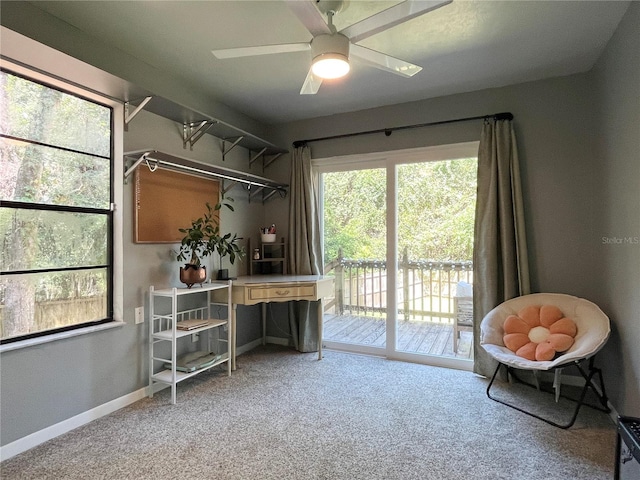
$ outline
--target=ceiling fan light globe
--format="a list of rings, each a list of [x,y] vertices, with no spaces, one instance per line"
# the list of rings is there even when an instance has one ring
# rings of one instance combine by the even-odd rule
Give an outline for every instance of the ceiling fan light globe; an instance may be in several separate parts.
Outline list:
[[[341,54],[331,53],[320,55],[313,60],[312,70],[313,74],[324,79],[335,79],[347,75],[350,70],[350,65],[347,58]]]

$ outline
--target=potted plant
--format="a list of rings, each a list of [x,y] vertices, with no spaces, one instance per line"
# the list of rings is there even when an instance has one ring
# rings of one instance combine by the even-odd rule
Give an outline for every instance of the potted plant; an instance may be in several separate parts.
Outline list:
[[[201,264],[201,259],[208,255],[207,248],[207,244],[208,240],[205,234],[206,225],[211,223],[211,219],[206,216],[192,221],[190,227],[178,230],[185,235],[181,241],[180,249],[176,260],[181,261],[188,260],[184,267],[180,267],[180,280],[190,288],[193,284],[198,283],[202,284],[206,279],[206,267]]]
[[[236,258],[242,258],[244,255],[244,249],[237,244],[238,238],[237,234],[227,233],[225,236],[219,236],[219,235],[210,237],[208,247],[212,251],[217,252],[220,260],[220,268],[217,277],[218,280],[226,280],[229,278],[228,269],[223,269],[223,258],[228,255],[230,263],[234,264]]]
[[[222,236],[219,227],[219,223],[216,223],[207,233],[208,240],[206,250],[210,253],[217,252],[220,261],[218,273],[216,278],[219,280],[226,280],[229,278],[228,269],[223,269],[223,258],[228,255],[230,263],[234,264],[236,258],[241,258],[245,255],[244,248],[239,246],[237,242],[241,239],[237,235],[229,233]],[[209,217],[214,218],[212,213],[219,210],[224,206],[234,212],[233,206],[228,202],[233,202],[233,198],[227,198],[225,202],[223,195],[223,200],[212,209],[207,203],[208,213]]]
[[[234,199],[221,197],[221,201],[213,207],[208,202],[206,205],[207,209],[204,216],[192,221],[190,227],[178,230],[185,235],[181,241],[180,249],[177,256],[178,261],[188,260],[184,267],[180,267],[180,279],[189,288],[196,283],[202,284],[206,279],[206,267],[201,264],[201,259],[215,252],[219,255],[221,263],[224,256],[229,255],[232,265],[236,258],[241,258],[244,253],[243,249],[237,245],[238,238],[237,234],[228,234],[221,236],[218,217],[218,211],[224,206],[233,211],[233,207],[229,202]],[[218,278],[223,279],[228,278],[228,269],[226,275],[219,273]]]

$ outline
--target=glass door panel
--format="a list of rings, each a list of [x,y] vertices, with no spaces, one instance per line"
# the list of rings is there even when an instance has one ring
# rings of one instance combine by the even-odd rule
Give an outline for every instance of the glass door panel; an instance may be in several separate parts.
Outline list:
[[[322,182],[325,274],[335,276],[336,293],[335,298],[327,302],[324,318],[323,338],[326,346],[366,352],[384,349],[386,345],[386,236],[386,168],[367,169],[324,173]]]
[[[469,309],[472,284],[473,235],[476,194],[477,159],[462,159],[397,165],[397,236],[398,252],[396,352],[470,359],[472,354],[472,332],[461,327],[461,309]]]

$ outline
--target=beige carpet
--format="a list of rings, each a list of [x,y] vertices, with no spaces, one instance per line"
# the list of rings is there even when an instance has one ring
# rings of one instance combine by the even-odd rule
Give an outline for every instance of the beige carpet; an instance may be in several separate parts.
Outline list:
[[[487,380],[471,373],[330,351],[320,363],[315,354],[303,354],[270,345],[248,353],[238,358],[238,369],[229,379],[221,369],[200,375],[178,386],[178,405],[170,405],[167,390],[1,463],[0,476],[7,479],[424,479],[611,479],[614,467],[615,427],[607,415],[584,407],[573,429],[563,431],[489,400],[485,395]],[[536,392],[526,388],[526,396]]]

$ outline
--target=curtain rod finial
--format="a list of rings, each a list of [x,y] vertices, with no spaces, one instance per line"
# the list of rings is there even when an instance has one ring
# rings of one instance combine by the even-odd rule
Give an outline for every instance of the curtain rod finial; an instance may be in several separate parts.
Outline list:
[[[494,116],[495,121],[496,120],[513,120],[514,117],[512,113],[510,112],[504,112],[496,114]]]

